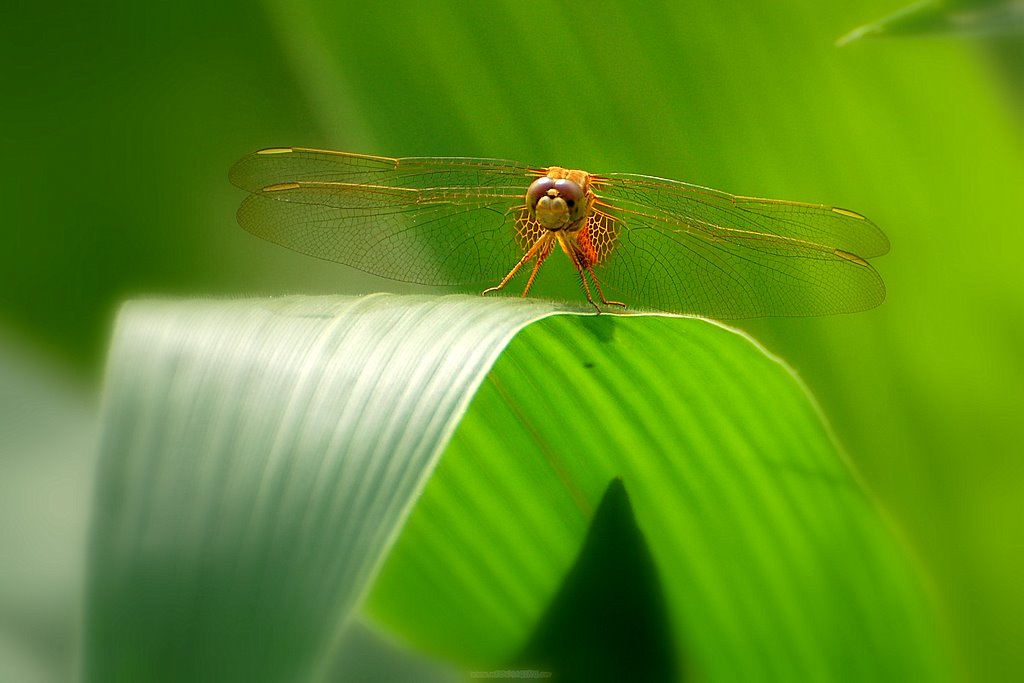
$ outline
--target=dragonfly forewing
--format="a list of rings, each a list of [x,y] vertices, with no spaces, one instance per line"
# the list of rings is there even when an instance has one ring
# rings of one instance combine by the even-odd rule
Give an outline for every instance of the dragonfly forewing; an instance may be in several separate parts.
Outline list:
[[[816,315],[864,310],[877,305],[885,298],[885,287],[879,275],[864,259],[888,251],[888,240],[875,225],[855,212],[820,205],[745,197],[669,180],[625,174],[610,174],[596,180],[597,207],[619,223],[620,246],[600,271],[603,283],[639,305],[723,318]]]
[[[430,285],[487,285],[502,277],[521,252],[515,238],[515,212],[523,206],[524,187],[538,174],[526,166],[500,160],[461,158],[390,158],[292,148],[267,150],[246,156],[231,170],[231,182],[251,193],[238,210],[238,222],[253,234],[302,253],[344,264],[391,279]]]

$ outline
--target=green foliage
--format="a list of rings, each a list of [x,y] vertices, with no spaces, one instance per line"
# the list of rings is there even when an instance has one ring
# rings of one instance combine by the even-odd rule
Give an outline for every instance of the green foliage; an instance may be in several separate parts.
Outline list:
[[[775,679],[935,679],[943,666],[916,578],[887,526],[848,471],[814,405],[789,370],[742,335],[702,319],[660,316],[558,315],[543,302],[458,297],[418,299],[379,297],[131,304],[122,317],[111,356],[87,597],[85,671],[87,680],[310,679],[329,672],[341,633],[371,584],[370,613],[425,652],[480,670],[511,663],[571,667],[556,674],[585,679],[575,658],[598,646],[609,660],[605,668],[660,674],[687,668],[706,680],[734,680],[767,673]],[[625,628],[648,635],[642,664],[627,639],[607,637]],[[586,614],[637,621],[608,625],[606,634],[572,620]],[[511,336],[532,321],[497,359]]]
[[[1013,0],[918,0],[877,21],[856,28],[837,42],[841,45],[866,37],[889,36],[899,37],[944,34],[962,36],[997,36],[1019,34],[1024,30],[1024,10]]]
[[[471,393],[511,334],[551,308],[537,303],[511,308],[495,301],[395,303],[392,297],[134,304],[127,306],[112,347],[87,593],[84,664],[87,680],[305,680],[321,667],[432,467]]]
[[[709,680],[742,680],[769,672],[773,679],[914,678],[934,676],[939,662],[916,584],[876,511],[850,475],[816,409],[789,371],[743,336],[701,319],[608,315],[578,318],[558,317],[531,324],[514,339],[476,395],[370,597],[369,612],[422,647],[473,665],[514,657],[525,644],[576,557],[601,496],[611,479],[622,478],[664,587],[677,657]]]

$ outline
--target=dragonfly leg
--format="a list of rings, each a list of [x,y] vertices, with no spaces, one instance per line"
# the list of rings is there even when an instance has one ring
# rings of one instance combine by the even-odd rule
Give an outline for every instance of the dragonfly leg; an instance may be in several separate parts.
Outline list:
[[[597,310],[598,314],[602,311],[593,299],[590,287],[585,275],[584,256],[578,249],[575,244],[570,244],[568,240],[563,232],[558,232],[558,237],[560,246],[569,258],[576,269],[580,278],[587,300]],[[589,265],[585,267],[589,270]]]
[[[627,306],[625,303],[617,301],[611,301],[606,299],[602,291],[598,280],[592,266],[588,266],[587,268],[596,290],[603,304],[610,306],[616,306],[626,308]]]
[[[509,272],[497,286],[491,287],[486,289],[481,293],[483,295],[502,290],[520,270],[525,264],[539,254],[537,253],[546,248],[547,252],[550,253],[551,233],[544,233],[527,251],[522,258]],[[529,282],[527,286],[527,292],[532,283],[540,264],[539,263],[542,259],[538,259],[538,263],[534,268]]]
[[[532,269],[522,295],[525,298],[528,294],[532,286],[542,264],[551,253],[553,246],[552,240],[549,237],[538,252],[536,261]]]
[[[593,299],[589,285],[586,279],[584,270],[577,264],[577,268],[588,302],[596,309],[598,314],[601,314],[601,309]]]

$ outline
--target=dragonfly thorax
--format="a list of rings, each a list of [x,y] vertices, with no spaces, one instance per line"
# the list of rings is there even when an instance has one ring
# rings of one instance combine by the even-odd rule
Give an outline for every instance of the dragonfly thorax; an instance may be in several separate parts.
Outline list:
[[[587,208],[586,191],[574,178],[566,177],[575,172],[552,166],[547,176],[536,179],[531,185],[527,193],[526,201],[529,212],[547,230],[553,231],[578,229],[580,220],[585,216]]]

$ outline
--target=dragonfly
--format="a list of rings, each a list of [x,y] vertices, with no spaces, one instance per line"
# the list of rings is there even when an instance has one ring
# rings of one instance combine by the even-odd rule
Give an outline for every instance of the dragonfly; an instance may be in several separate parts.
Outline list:
[[[433,286],[484,287],[484,295],[505,289],[517,275],[525,275],[524,297],[528,295],[545,260],[557,250],[567,256],[579,277],[585,297],[596,308],[629,306],[719,318],[822,315],[863,311],[883,302],[885,285],[868,259],[887,253],[890,241],[874,223],[855,211],[826,205],[741,196],[683,182],[629,173],[596,174],[557,166],[536,166],[508,160],[464,157],[388,157],[287,146],[260,150],[238,160],[229,173],[233,184],[249,193],[236,213],[240,225],[253,234],[293,250],[395,280]]]

